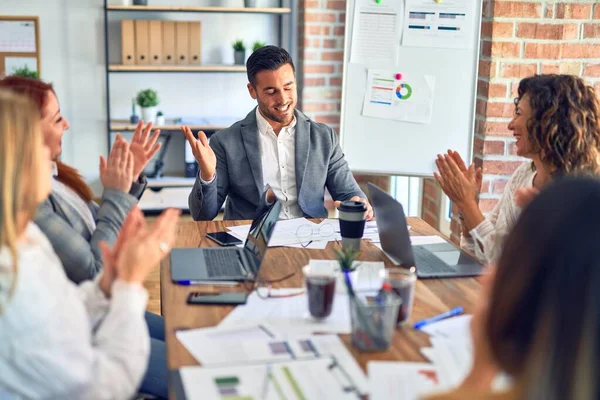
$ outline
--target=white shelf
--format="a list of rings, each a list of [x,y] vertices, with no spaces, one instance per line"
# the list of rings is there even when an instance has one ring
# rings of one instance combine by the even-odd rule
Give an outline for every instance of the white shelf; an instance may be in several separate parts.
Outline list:
[[[172,177],[166,176],[159,178],[148,178],[148,183],[147,188],[156,188],[171,187],[169,188],[178,187],[193,187],[196,178],[178,177]]]

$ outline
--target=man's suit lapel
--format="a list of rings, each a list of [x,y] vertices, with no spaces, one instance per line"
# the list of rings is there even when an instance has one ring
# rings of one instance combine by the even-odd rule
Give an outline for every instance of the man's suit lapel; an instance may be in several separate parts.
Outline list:
[[[308,120],[301,112],[295,111],[297,122],[296,122],[295,145],[295,157],[296,181],[298,192],[298,198],[300,199],[303,187],[302,184],[306,170],[308,161],[310,145],[310,125]]]
[[[253,111],[249,113],[242,123],[241,128],[241,134],[250,167],[259,195],[264,192],[264,188],[259,138],[259,134],[256,117],[256,108]]]

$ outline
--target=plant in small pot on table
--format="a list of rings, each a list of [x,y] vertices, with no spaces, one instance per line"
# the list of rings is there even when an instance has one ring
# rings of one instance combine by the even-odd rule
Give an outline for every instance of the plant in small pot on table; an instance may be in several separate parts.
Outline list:
[[[244,43],[243,40],[236,40],[232,45],[234,52],[234,61],[235,65],[244,65],[245,63],[245,56],[246,48]]]
[[[147,123],[151,122],[154,123],[156,118],[156,114],[157,110],[156,107],[159,103],[159,99],[157,94],[155,90],[150,89],[146,89],[139,92],[136,98],[137,104],[141,107],[142,115],[142,119]]]

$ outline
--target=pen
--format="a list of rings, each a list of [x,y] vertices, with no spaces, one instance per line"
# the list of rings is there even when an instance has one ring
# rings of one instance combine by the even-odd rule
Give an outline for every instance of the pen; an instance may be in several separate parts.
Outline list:
[[[415,323],[413,327],[415,328],[413,329],[420,329],[425,326],[432,323],[439,321],[443,319],[459,315],[463,313],[463,308],[461,307],[457,307],[449,311],[433,317],[428,319],[425,319]]]
[[[231,281],[207,281],[185,280],[178,280],[180,281],[175,281],[176,284],[186,286],[196,285],[201,286],[237,286],[239,282]]]

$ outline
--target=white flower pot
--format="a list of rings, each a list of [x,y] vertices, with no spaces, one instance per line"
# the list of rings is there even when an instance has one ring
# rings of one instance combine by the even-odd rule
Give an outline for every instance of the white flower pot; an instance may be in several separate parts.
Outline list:
[[[157,116],[156,119],[156,126],[164,126],[165,124],[165,119],[164,115],[160,116]]]
[[[149,123],[150,122],[154,123],[156,119],[157,108],[155,107],[147,107],[145,108],[141,108],[142,116],[142,118],[145,124]]]

